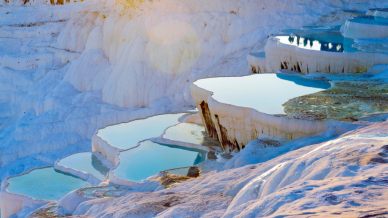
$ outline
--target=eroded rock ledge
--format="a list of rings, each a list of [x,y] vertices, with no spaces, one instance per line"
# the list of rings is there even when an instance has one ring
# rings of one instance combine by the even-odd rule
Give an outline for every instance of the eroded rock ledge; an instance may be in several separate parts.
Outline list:
[[[294,97],[284,101],[280,106],[284,109],[284,113],[271,113],[267,111],[241,104],[241,101],[233,102],[224,98],[203,85],[200,80],[192,85],[192,94],[203,120],[204,125],[210,136],[219,141],[224,151],[229,152],[243,149],[247,143],[256,138],[265,138],[286,141],[320,134],[330,129],[332,134],[337,134],[342,132],[345,126],[364,117],[376,114],[387,113],[388,109],[388,86],[383,81],[359,78],[353,81],[349,76],[346,82],[343,77],[340,81],[333,80],[331,88]],[[235,95],[234,98],[245,97],[249,99],[256,95],[250,96],[244,91],[238,95],[234,92],[240,89],[244,90],[259,91],[248,88],[236,78],[229,78],[239,85],[238,89],[228,86],[227,95]],[[261,104],[268,104],[268,102],[261,102],[260,96],[266,96],[266,98],[279,98],[279,93],[273,93],[275,90],[267,90],[267,94],[257,93],[258,98],[251,101],[257,101]],[[294,82],[302,86],[318,86],[308,81],[295,79]],[[253,75],[244,78],[259,82],[261,78],[253,78],[261,75]],[[279,86],[282,90],[293,91],[287,87]],[[216,81],[213,86],[220,86],[221,81]],[[253,82],[251,85],[260,86],[266,85]],[[286,74],[278,74],[279,78]]]

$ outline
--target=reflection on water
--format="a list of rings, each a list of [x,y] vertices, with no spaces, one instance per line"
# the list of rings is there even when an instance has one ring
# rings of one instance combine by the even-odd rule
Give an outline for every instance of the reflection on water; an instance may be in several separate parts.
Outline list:
[[[311,37],[303,37],[296,35],[290,35],[288,36],[277,36],[276,38],[280,40],[281,43],[286,44],[293,45],[302,48],[312,50],[320,51],[337,52],[343,52],[346,50],[344,42],[339,42],[336,40],[330,40],[330,38],[325,39],[319,39]]]
[[[155,137],[159,137],[165,129],[169,127],[177,124],[180,117],[185,114],[170,114],[160,115],[130,122],[107,127],[98,131],[97,135],[111,145],[118,148],[123,149],[129,149],[136,146],[138,142]]]
[[[107,174],[109,170],[109,169],[104,166],[98,158],[94,156],[91,152],[87,152],[83,153],[80,153],[72,155],[63,159],[58,162],[58,165],[84,172],[86,172],[94,176],[98,179],[103,180]]]
[[[302,86],[310,87],[314,88],[327,89],[331,87],[330,83],[326,81],[320,80],[311,79],[303,77],[299,75],[289,74],[285,74],[281,73],[283,74],[276,74],[277,77],[281,79],[290,81]]]
[[[198,164],[206,159],[206,153],[198,150],[169,145],[164,145],[148,141],[141,143],[139,147],[120,153],[120,164],[117,169],[114,170],[115,176],[132,181],[141,181],[160,172],[165,170],[190,166]]]
[[[340,31],[340,26],[331,26],[323,28],[313,28],[313,27],[301,29],[291,29],[284,31],[284,35],[275,36],[281,43],[296,46],[300,48],[319,51],[336,52],[354,52],[358,50],[352,47],[355,40],[343,37]]]
[[[99,173],[105,177],[108,173],[110,169],[105,166],[101,161],[101,160],[97,158],[94,154],[91,155],[92,159],[91,164],[92,162],[93,169],[96,169]]]
[[[253,108],[261,112],[269,114],[284,114],[284,109],[282,105],[290,99],[301,96],[321,91],[329,87],[328,83],[325,81],[313,80],[309,81],[298,76],[270,74],[257,74],[255,75],[240,77],[224,77],[204,79],[196,81],[195,84],[200,87],[213,92],[213,98],[220,102],[244,107]]]
[[[77,178],[57,172],[51,167],[50,168],[46,168],[34,170],[27,174],[16,177],[10,178],[8,181],[10,185],[6,188],[9,192],[22,195],[31,197],[36,199],[47,200],[57,200],[72,191],[89,185],[88,183]]]

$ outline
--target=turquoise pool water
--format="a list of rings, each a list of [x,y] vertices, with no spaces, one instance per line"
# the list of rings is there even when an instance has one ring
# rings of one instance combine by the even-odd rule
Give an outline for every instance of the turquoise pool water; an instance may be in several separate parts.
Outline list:
[[[311,50],[333,52],[354,52],[358,50],[352,46],[354,42],[352,39],[348,39],[343,37],[339,31],[333,31],[331,30],[329,31],[307,32],[303,34],[294,34],[292,33],[287,35],[275,36],[281,43],[296,46],[300,48]]]
[[[84,172],[88,173],[100,180],[104,180],[109,170],[109,169],[104,166],[98,158],[94,156],[91,152],[87,152],[83,153],[80,153],[72,155],[63,159],[58,162],[58,165]]]
[[[201,145],[205,142],[206,132],[205,128],[202,126],[196,124],[186,123],[181,123],[166,129],[165,134],[164,133],[163,138],[168,139],[174,141],[182,142]]]
[[[388,26],[388,18],[379,17],[369,16],[359,16],[361,17],[357,17],[350,20],[352,22],[367,24],[373,25],[377,25]]]
[[[195,82],[196,85],[214,93],[213,98],[219,102],[229,104],[256,109],[257,110],[269,114],[284,114],[283,103],[287,102],[290,99],[324,90],[330,87],[329,83],[325,81],[315,80],[310,80],[296,75],[282,74],[257,74],[243,77],[224,77],[203,79]]]
[[[162,171],[170,169],[190,166],[198,164],[205,160],[205,153],[202,151],[169,145],[164,145],[148,141],[140,143],[140,146],[130,150],[125,151],[120,154],[120,165],[114,170],[114,174],[118,177],[124,179],[137,182],[141,181]]]
[[[368,10],[375,11],[379,11],[388,12],[388,8],[373,8]]]
[[[35,199],[46,200],[57,200],[64,196],[68,193],[72,191],[83,187],[87,187],[89,183],[77,178],[57,172],[52,167],[46,168],[34,170],[29,173],[16,177],[8,179],[9,185],[6,189],[11,193],[18,194],[31,197]]]
[[[136,146],[139,142],[150,138],[157,137],[161,136],[164,130],[169,127],[179,123],[178,119],[185,114],[181,113],[179,114],[170,114],[160,115],[144,119],[134,121],[130,122],[107,127],[98,131],[97,135],[111,145],[118,148],[123,149],[129,149]]]

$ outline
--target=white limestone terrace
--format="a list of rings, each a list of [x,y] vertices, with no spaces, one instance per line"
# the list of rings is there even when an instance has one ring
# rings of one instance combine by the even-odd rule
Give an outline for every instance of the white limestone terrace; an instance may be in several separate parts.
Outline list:
[[[77,153],[57,161],[53,167],[33,170],[24,174],[5,179],[0,193],[0,205],[2,217],[7,217],[17,214],[26,214],[53,201],[67,201],[66,195],[79,188],[106,183],[113,185],[127,186],[142,185],[147,186],[151,190],[158,188],[160,184],[147,179],[156,175],[160,172],[172,169],[188,167],[199,164],[206,160],[206,154],[209,149],[205,141],[206,136],[205,129],[198,124],[186,122],[195,122],[195,115],[190,113],[178,113],[153,116],[148,118],[110,126],[98,131],[95,137],[102,137],[101,140],[107,140],[106,145],[113,149],[117,149],[118,153],[116,158],[118,162],[114,166],[107,164],[107,160],[102,159],[106,156],[113,156],[113,154],[97,155],[91,152]],[[110,149],[103,149],[104,153]],[[69,202],[70,206],[75,202]],[[183,170],[182,175],[187,172]]]
[[[273,36],[268,39],[264,51],[252,53],[248,56],[248,61],[252,73],[276,72],[277,70],[284,69],[306,74],[316,72],[341,73],[365,73],[370,68],[375,65],[388,63],[388,55],[386,51],[377,48],[362,49],[353,39],[367,39],[388,38],[388,22],[387,18],[362,15],[348,20],[342,25],[340,29],[336,26],[330,27],[312,26],[294,30],[288,30],[284,33]],[[362,43],[373,45],[374,41],[369,40]]]
[[[236,150],[240,150],[252,140],[258,137],[266,137],[281,140],[287,140],[314,135],[324,132],[332,123],[328,121],[314,120],[305,120],[289,118],[284,115],[283,104],[290,99],[301,96],[321,91],[331,87],[327,81],[311,80],[297,75],[287,74],[259,74],[254,75],[241,77],[225,77],[204,79],[196,81],[192,86],[192,95],[195,100],[202,117],[203,122],[209,135],[214,138],[219,140],[225,152],[230,152]]]
[[[354,42],[353,46],[358,49],[363,51],[370,52],[379,52],[383,53],[388,51],[388,38],[380,38],[378,39],[356,39]]]
[[[8,45],[0,48],[1,62],[5,67],[0,69],[1,130],[0,135],[0,180],[9,175],[16,175],[36,167],[51,165],[59,159],[78,152],[90,151],[90,139],[98,128],[151,115],[181,111],[192,102],[188,91],[191,82],[201,78],[218,75],[240,75],[245,73],[245,55],[254,48],[262,49],[262,41],[267,35],[275,33],[284,28],[296,28],[321,19],[325,22],[337,22],[344,19],[344,15],[335,13],[339,8],[354,8],[383,7],[384,2],[377,0],[362,2],[352,2],[324,0],[320,1],[304,1],[294,5],[285,0],[267,0],[261,1],[251,0],[235,1],[215,0],[211,2],[204,0],[195,1],[185,0],[146,1],[145,5],[138,10],[123,8],[119,1],[108,1],[100,0],[85,4],[71,5],[58,7],[44,6],[35,1],[33,7],[18,7],[14,5],[0,4],[1,37],[17,39],[1,39]],[[161,36],[169,38],[173,25],[182,26],[184,30],[178,43],[166,45],[169,49],[162,45],[156,32],[165,30]],[[187,38],[191,42],[190,47],[183,56],[180,52],[187,47]],[[178,19],[184,20],[184,24],[171,22]],[[37,50],[40,46],[45,46],[43,53]],[[149,51],[155,51],[154,55],[149,56]]]
[[[378,17],[388,18],[388,8],[375,8],[373,9],[369,9],[367,13],[367,15]]]
[[[0,54],[3,66],[0,70],[0,102],[1,108],[0,123],[0,180],[10,175],[16,175],[35,167],[53,165],[57,160],[75,153],[90,151],[90,141],[96,130],[105,126],[162,113],[171,113],[192,107],[192,100],[190,94],[190,83],[198,79],[213,76],[241,75],[246,73],[246,55],[250,50],[262,49],[265,37],[285,28],[298,28],[316,21],[324,23],[340,22],[349,16],[342,14],[342,9],[350,9],[359,10],[374,7],[385,7],[384,2],[377,0],[362,2],[303,1],[299,4],[291,4],[286,0],[268,0],[260,1],[250,0],[236,1],[230,0],[200,1],[184,0],[146,1],[137,8],[129,8],[125,6],[124,1],[92,0],[61,6],[52,6],[42,3],[48,1],[30,0],[28,6],[17,6],[18,1],[11,1],[11,5],[1,0],[0,15],[2,44]],[[164,48],[159,39],[170,38],[172,33],[181,36],[177,42]],[[170,28],[176,24],[170,20],[181,20],[184,31],[179,34]],[[182,56],[181,51],[187,52],[187,56]],[[154,32],[161,32],[160,38]],[[192,43],[188,46],[186,38]],[[42,48],[41,52],[37,52],[37,48]],[[150,50],[156,55],[149,55]]]
[[[277,70],[284,69],[306,74],[315,72],[338,73],[365,73],[370,68],[375,65],[388,63],[388,54],[379,52],[369,52],[359,51],[353,47],[353,41],[343,37],[339,31],[335,29],[331,29],[309,33],[309,29],[303,34],[292,34],[284,36],[275,36],[269,38],[265,47],[266,64],[265,67],[269,72],[276,72]]]
[[[93,138],[93,152],[104,165],[111,169],[108,178],[111,184],[127,185],[146,180],[149,176],[153,176],[157,172],[174,168],[191,166],[202,162],[205,158],[200,157],[200,161],[191,161],[192,156],[196,160],[198,155],[205,156],[205,153],[210,150],[206,143],[206,134],[203,127],[197,124],[188,123],[184,120],[193,115],[189,113],[180,113],[176,114],[163,114],[129,122],[110,126],[99,130]],[[162,159],[168,156],[167,153],[177,153],[172,156],[170,161]],[[145,171],[140,172],[135,166]],[[177,147],[173,149],[168,149],[173,146]],[[159,150],[160,154],[154,153]]]
[[[106,127],[97,131],[92,140],[92,152],[99,154],[103,158],[109,161],[115,167],[119,161],[118,157],[120,152],[136,147],[141,142],[148,139],[158,137],[168,128],[179,123],[179,119],[186,114],[182,113],[176,114],[166,114],[154,116],[143,119],[136,120],[126,123],[118,124]]]
[[[342,26],[341,31],[343,35],[348,38],[358,39],[373,38],[388,38],[388,17],[384,18],[385,17],[371,16],[361,16],[346,21],[344,25]]]
[[[252,143],[242,152],[240,157],[248,159],[257,158],[255,163],[237,168],[216,172],[211,172],[198,178],[175,186],[169,189],[146,192],[141,191],[138,187],[132,187],[136,190],[121,194],[117,197],[102,198],[97,196],[87,200],[80,194],[74,193],[71,199],[79,201],[69,211],[74,216],[103,217],[117,217],[217,217],[298,217],[384,217],[388,213],[386,205],[388,198],[386,190],[387,183],[388,121],[373,124],[367,123],[365,127],[358,129],[326,142],[316,143],[287,153],[264,162],[260,161],[263,153],[265,154],[274,150],[270,147],[261,147],[259,142]]]

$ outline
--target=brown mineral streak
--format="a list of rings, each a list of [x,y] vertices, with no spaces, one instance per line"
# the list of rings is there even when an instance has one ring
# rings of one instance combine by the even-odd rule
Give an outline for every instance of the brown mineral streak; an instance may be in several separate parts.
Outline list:
[[[215,115],[215,119],[217,120],[217,124],[219,128],[221,137],[220,143],[223,148],[224,151],[228,151],[231,152],[235,150],[240,150],[240,147],[236,139],[232,140],[229,140],[227,132],[227,129],[221,125],[218,115]]]
[[[206,129],[210,137],[215,139],[218,140],[218,137],[216,129],[214,123],[212,122],[211,115],[208,105],[205,101],[202,101],[200,105],[200,107],[203,119],[204,119]]]

